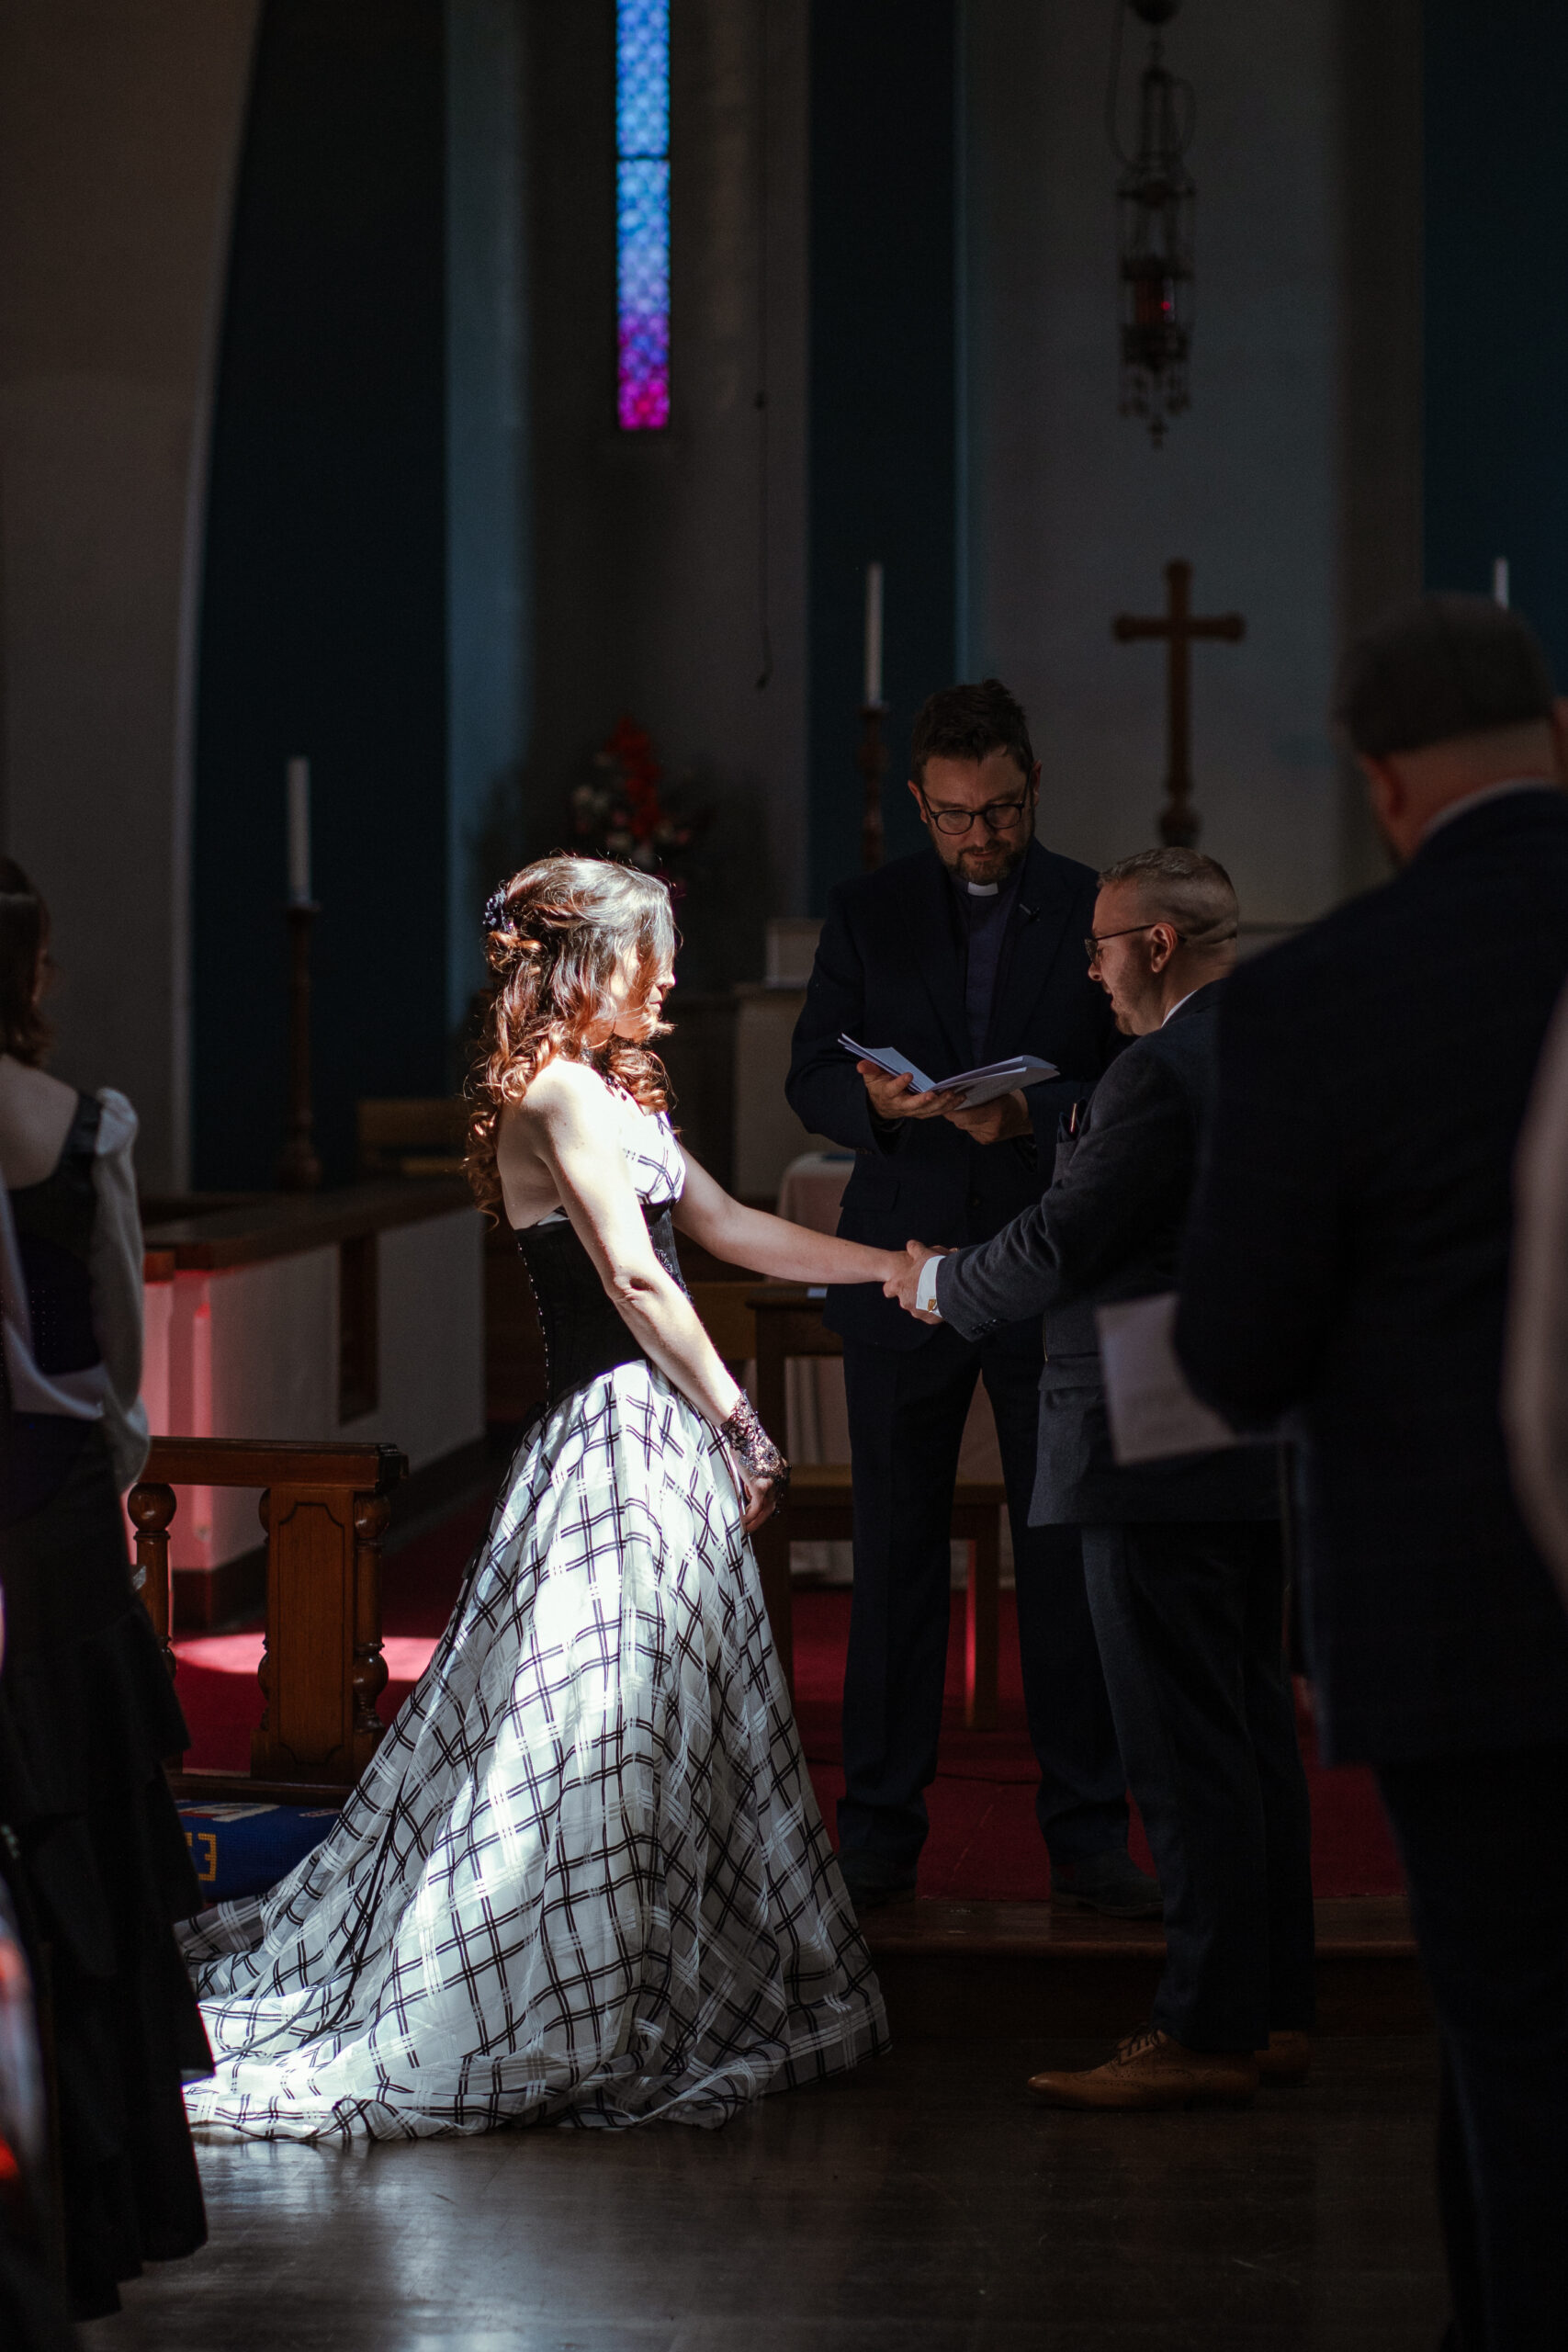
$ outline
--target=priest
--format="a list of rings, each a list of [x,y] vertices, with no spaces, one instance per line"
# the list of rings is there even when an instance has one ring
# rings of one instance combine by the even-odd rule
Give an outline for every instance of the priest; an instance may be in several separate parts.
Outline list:
[[[881,1247],[902,1247],[910,1235],[952,1247],[987,1240],[1037,1198],[1051,1175],[1058,1118],[1103,1070],[1117,1045],[1110,1006],[1087,972],[1081,941],[1092,926],[1094,872],[1045,848],[1034,835],[1041,775],[1021,706],[993,678],[933,694],[914,722],[909,785],[930,846],[840,886],[832,895],[794,1047],[787,1098],[806,1126],[856,1151],[838,1231]],[[854,1512],[854,1577],[843,1719],[845,1793],[839,1805],[840,1862],[859,1909],[912,1895],[928,1820],[923,1792],[935,1774],[948,1635],[951,1510],[963,1430],[977,1378],[984,1378],[995,1415],[1012,1530],[1026,1706],[1041,1778],[1036,1812],[1051,1859],[1054,1894],[1122,1917],[1157,1913],[1159,1890],[1127,1857],[1124,1780],[1088,1606],[1077,1530],[1029,1527],[1042,1347],[1039,1317],[1002,1326],[977,1342],[915,1320],[870,1287],[829,1290],[825,1320],[843,1337]],[[1062,1075],[969,1111],[953,1091],[921,1091],[845,1051],[840,1036],[897,1051],[938,1076],[1025,1052],[1055,1064]]]

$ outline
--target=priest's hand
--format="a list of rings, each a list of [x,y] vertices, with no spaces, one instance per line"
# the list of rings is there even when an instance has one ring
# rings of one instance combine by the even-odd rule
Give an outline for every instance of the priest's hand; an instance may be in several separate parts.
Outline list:
[[[950,1091],[917,1091],[908,1074],[891,1075],[869,1061],[862,1060],[856,1063],[857,1072],[863,1077],[874,1113],[883,1120],[928,1119],[950,1114],[961,1099]]]
[[[904,1265],[884,1284],[884,1295],[895,1300],[918,1319],[929,1324],[941,1323],[941,1315],[920,1311],[915,1304],[921,1272],[928,1261],[952,1252],[935,1249],[911,1239],[907,1245]]]
[[[1032,1134],[1032,1122],[1023,1091],[1016,1089],[973,1110],[964,1109],[961,1104],[945,1114],[954,1125],[983,1145]]]

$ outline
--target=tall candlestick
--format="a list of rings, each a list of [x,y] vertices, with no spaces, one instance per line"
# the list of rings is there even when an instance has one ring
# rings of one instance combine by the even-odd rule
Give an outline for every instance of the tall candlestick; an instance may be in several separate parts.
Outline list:
[[[287,793],[288,874],[288,898],[291,905],[305,905],[312,900],[310,812],[310,761],[305,756],[294,756],[287,763]]]
[[[863,703],[866,707],[879,707],[882,702],[883,662],[883,604],[884,571],[881,561],[873,561],[866,566],[865,583],[863,655]]]
[[[869,871],[881,865],[885,850],[885,825],[881,808],[881,783],[886,759],[882,739],[884,705],[868,701],[862,713],[862,732],[856,763],[863,782],[863,808],[861,839],[863,866]]]
[[[289,933],[288,1097],[285,1140],[277,1169],[277,1185],[283,1191],[306,1191],[318,1187],[322,1170],[313,1142],[313,1112],[310,1069],[310,960],[311,929],[319,910],[305,899],[289,904],[286,911]]]

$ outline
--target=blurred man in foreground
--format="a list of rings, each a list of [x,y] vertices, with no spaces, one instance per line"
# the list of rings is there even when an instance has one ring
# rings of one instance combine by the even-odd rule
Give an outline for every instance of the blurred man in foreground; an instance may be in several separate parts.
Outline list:
[[[1215,1106],[1182,1268],[1177,1349],[1196,1391],[1240,1427],[1286,1421],[1299,1446],[1306,1614],[1326,1758],[1372,1764],[1405,1862],[1417,1935],[1440,2022],[1446,2068],[1438,2178],[1455,2317],[1447,2343],[1468,2352],[1544,2352],[1568,2344],[1568,2273],[1561,2245],[1568,2201],[1568,1619],[1514,1500],[1499,1410],[1516,1144],[1547,1023],[1568,973],[1568,730],[1534,638],[1517,616],[1480,599],[1435,595],[1396,612],[1348,650],[1335,713],[1362,763],[1379,824],[1403,872],[1235,974],[1221,1012]]]

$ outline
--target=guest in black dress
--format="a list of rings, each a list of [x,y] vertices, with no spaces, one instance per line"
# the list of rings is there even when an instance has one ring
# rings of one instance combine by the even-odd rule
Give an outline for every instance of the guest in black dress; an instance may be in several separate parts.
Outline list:
[[[26,1891],[17,1882],[13,1837],[0,1830],[0,2344],[9,2352],[73,2352],[78,2339],[66,2316],[58,2256],[59,2215],[52,2187],[43,2057],[38,2030],[32,1957],[39,1942],[30,1919],[24,1920]],[[0,1660],[4,1653],[4,1627],[0,1623]]]
[[[148,1618],[131,1586],[120,1497],[146,1457],[146,1421],[141,1407],[141,1238],[130,1159],[137,1121],[121,1095],[79,1096],[39,1068],[48,1036],[39,1012],[48,913],[20,867],[0,857],[0,1261],[4,1390],[0,1397],[0,1575],[7,1636],[0,1682],[0,1818],[14,1843],[14,1871],[37,1928],[34,1964],[51,2020],[65,2262],[73,2308],[84,2319],[118,2309],[117,2282],[205,2242],[204,2211],[182,2098],[182,2075],[210,2071],[209,2053],[171,1928],[201,1902],[161,1760],[184,1749],[188,1737]]]

